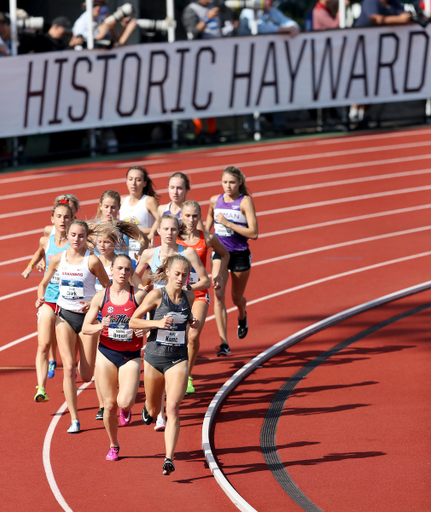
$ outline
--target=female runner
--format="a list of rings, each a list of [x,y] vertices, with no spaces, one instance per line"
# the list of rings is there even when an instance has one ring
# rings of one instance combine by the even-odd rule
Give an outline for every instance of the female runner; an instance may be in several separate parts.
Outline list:
[[[231,273],[232,283],[231,293],[233,302],[238,308],[238,324],[237,333],[239,340],[247,336],[248,328],[246,310],[246,300],[243,296],[250,273],[251,263],[251,255],[248,245],[248,239],[258,239],[258,225],[253,201],[245,184],[245,177],[239,169],[233,166],[229,166],[222,172],[222,185],[224,190],[223,194],[211,198],[206,224],[209,231],[214,223],[216,235],[229,252],[230,256],[228,267]],[[223,275],[221,293],[215,296],[214,312],[221,341],[217,356],[222,356],[230,354],[230,348],[226,337],[227,319],[224,290],[229,273],[225,271]],[[212,273],[217,275],[220,271],[220,255],[214,252],[212,256]]]
[[[205,268],[202,264],[196,251],[190,247],[185,247],[178,245],[177,241],[178,237],[182,237],[185,230],[184,224],[180,226],[178,218],[170,214],[160,216],[158,232],[161,239],[161,246],[153,249],[148,249],[141,254],[139,264],[133,277],[133,282],[135,286],[147,285],[162,264],[166,257],[176,254],[182,255],[189,260],[197,275],[198,281],[192,284],[187,284],[186,287],[188,291],[200,291],[205,290],[210,286],[210,281]],[[160,414],[157,419],[155,430],[160,431],[164,430],[166,425],[163,412],[163,404],[160,409]],[[165,286],[163,279],[160,283],[156,281],[153,286],[157,288]],[[162,404],[164,400],[162,395]]]
[[[153,183],[146,169],[139,166],[134,166],[127,171],[126,178],[126,184],[130,195],[126,196],[122,201],[120,211],[120,219],[137,225],[148,236],[151,245],[153,245],[158,221],[158,200],[160,196],[155,192]],[[130,240],[129,254],[136,267],[136,260],[135,253],[139,252],[140,246],[136,241]]]
[[[213,279],[213,287],[217,295],[222,288],[221,281],[221,276],[227,272],[227,267],[229,260],[229,254],[227,250],[215,235],[206,231],[197,229],[197,225],[201,218],[201,209],[199,204],[193,200],[188,200],[183,203],[181,209],[181,220],[186,228],[186,232],[184,240],[177,238],[177,244],[182,245],[186,245],[195,249],[204,267],[206,266],[207,254],[209,248],[213,248],[221,257],[219,272]],[[200,334],[204,325],[210,301],[208,290],[194,291],[196,299],[192,309],[193,314],[199,321],[199,325],[198,329],[194,329],[190,328],[188,335],[189,373],[186,395],[196,392],[195,391],[191,374],[200,346]],[[189,285],[198,282],[198,277],[192,267],[189,280]]]
[[[103,419],[110,441],[110,448],[105,460],[112,461],[118,460],[119,447],[118,438],[117,404],[120,409],[120,422],[124,426],[129,424],[132,416],[131,409],[134,404],[139,386],[141,365],[141,351],[143,344],[143,330],[134,332],[129,326],[130,317],[141,303],[147,293],[143,290],[134,289],[129,283],[133,270],[132,262],[129,256],[124,254],[116,254],[113,259],[111,268],[113,283],[111,287],[96,294],[93,298],[83,326],[83,333],[92,335],[100,332],[100,339],[96,359],[96,372],[99,390],[102,396],[104,407]],[[96,323],[99,313],[102,317],[102,323]],[[117,394],[117,385],[120,389]]]
[[[96,247],[98,256],[104,267],[106,273],[111,281],[113,277],[112,272],[112,265],[117,253],[122,252],[127,244],[126,240],[132,238],[138,242],[145,249],[148,245],[148,238],[133,224],[120,221],[115,221],[116,213],[115,209],[118,203],[118,212],[120,203],[120,197],[117,192],[107,191],[102,196],[97,216],[103,220],[97,228],[97,232]],[[103,421],[104,405],[102,394],[99,389],[99,385],[96,369],[95,374],[95,385],[99,403],[99,409],[94,419]],[[105,289],[97,279],[95,286],[97,293]],[[117,195],[114,202],[111,197]],[[103,321],[100,315],[99,321]]]
[[[62,194],[56,197],[54,201],[54,207],[58,204],[67,204],[70,206],[73,215],[72,220],[76,217],[77,212],[80,211],[80,204],[78,199],[75,195],[68,193]],[[49,237],[52,233],[53,225],[47,225],[44,229],[44,235]],[[41,267],[42,262],[40,262],[38,266],[38,270],[42,272],[46,269],[42,265]]]
[[[172,460],[180,429],[179,406],[184,396],[187,384],[188,368],[188,360],[186,333],[188,323],[193,328],[198,328],[199,321],[193,317],[191,310],[195,297],[193,293],[183,289],[186,284],[191,267],[190,262],[183,255],[173,254],[166,258],[153,277],[153,283],[164,281],[167,285],[151,291],[133,315],[129,323],[130,328],[141,329],[151,329],[147,342],[144,359],[144,384],[146,395],[146,402],[143,408],[142,415],[143,421],[149,426],[161,410],[161,399],[166,386],[167,414],[168,419],[165,432],[165,442],[166,454],[163,466],[163,474],[168,475],[176,470]],[[141,319],[150,312],[151,320]]]
[[[44,402],[49,400],[46,391],[46,385],[47,377],[53,378],[56,366],[56,351],[57,345],[55,333],[56,313],[55,314],[57,300],[59,295],[59,286],[58,275],[55,274],[47,286],[45,297],[47,301],[39,307],[38,314],[38,345],[36,359],[37,392],[34,398],[35,402]],[[38,251],[33,256],[29,264],[22,275],[27,278],[33,268],[42,258],[46,259],[47,265],[53,256],[65,250],[69,247],[66,231],[73,218],[73,214],[71,209],[68,204],[62,204],[60,203],[53,207],[51,220],[53,225],[52,235],[41,237]]]
[[[173,214],[181,220],[181,209],[182,205],[186,200],[186,196],[191,189],[189,177],[181,172],[176,172],[168,179],[168,190],[170,201],[168,204],[160,205],[158,211],[160,217],[165,214]],[[202,221],[200,220],[197,228],[203,230],[204,228]]]
[[[56,324],[56,334],[61,356],[63,363],[63,389],[72,420],[68,433],[76,433],[80,431],[80,426],[77,407],[77,395],[75,374],[76,370],[76,347],[80,354],[79,368],[81,376],[84,381],[90,381],[93,374],[97,346],[95,338],[82,335],[82,325],[91,300],[96,293],[95,284],[97,278],[104,287],[109,287],[111,283],[100,260],[87,249],[87,238],[92,232],[85,221],[75,219],[70,224],[67,233],[69,249],[53,257],[50,262],[47,271],[38,288],[38,298],[35,305],[38,309],[45,301],[45,296],[47,285],[58,270],[60,295],[57,304],[58,314]]]

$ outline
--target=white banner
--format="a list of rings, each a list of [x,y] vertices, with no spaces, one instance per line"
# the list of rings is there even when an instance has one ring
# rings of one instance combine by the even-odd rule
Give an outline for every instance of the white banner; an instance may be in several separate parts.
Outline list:
[[[199,41],[129,46],[109,51],[60,52],[0,58],[0,137],[128,124],[246,114],[257,110],[263,112],[294,110],[346,105],[407,101],[431,97],[431,72],[429,64],[429,31],[415,25],[401,27],[338,30],[304,33],[292,39],[284,35],[233,38]]]

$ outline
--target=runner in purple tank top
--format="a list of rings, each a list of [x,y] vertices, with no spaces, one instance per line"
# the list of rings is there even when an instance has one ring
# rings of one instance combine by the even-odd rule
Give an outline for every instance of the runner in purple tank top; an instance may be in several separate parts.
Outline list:
[[[248,329],[246,310],[246,300],[243,296],[250,273],[251,263],[251,255],[248,244],[248,239],[258,239],[258,233],[257,220],[253,201],[248,190],[245,185],[245,177],[237,167],[229,166],[222,172],[222,183],[224,194],[213,196],[210,200],[210,204],[205,228],[209,231],[213,225],[216,235],[229,252],[230,256],[228,267],[223,276],[223,286],[214,292],[214,311],[221,342],[216,356],[224,356],[231,353],[227,338],[227,315],[225,301],[225,289],[230,269],[232,280],[232,299],[238,310],[238,338],[242,339],[247,335]],[[221,257],[215,250],[212,256],[212,275],[219,275]]]

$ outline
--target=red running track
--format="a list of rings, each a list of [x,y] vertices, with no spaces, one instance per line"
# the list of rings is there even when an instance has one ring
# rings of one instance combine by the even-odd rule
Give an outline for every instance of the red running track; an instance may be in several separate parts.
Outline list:
[[[143,425],[139,416],[144,391],[141,387],[131,426],[120,430],[122,460],[113,466],[105,462],[108,440],[101,423],[93,420],[98,405],[92,384],[78,398],[83,433],[68,437],[69,414],[62,415],[52,432],[49,459],[57,487],[70,510],[116,510],[175,505],[176,510],[236,510],[206,468],[201,446],[201,425],[206,408],[223,382],[250,358],[299,329],[342,310],[429,279],[430,181],[429,128],[349,137],[313,139],[144,157],[135,160],[95,162],[31,172],[6,174],[0,180],[1,301],[8,320],[3,323],[0,372],[2,389],[6,390],[1,421],[3,458],[1,499],[3,510],[61,510],[47,481],[43,461],[43,447],[51,421],[63,403],[61,369],[48,385],[49,403],[34,404],[35,364],[35,291],[41,276],[19,277],[29,256],[35,251],[42,227],[48,223],[53,197],[62,192],[74,192],[84,204],[81,217],[93,217],[98,197],[109,187],[126,194],[124,174],[131,161],[145,165],[162,192],[170,174],[178,170],[189,174],[193,183],[190,197],[201,202],[206,213],[208,197],[221,191],[220,174],[225,165],[236,164],[245,172],[258,212],[260,239],[251,244],[254,266],[247,290],[250,331],[244,342],[235,338],[235,312],[229,314],[229,335],[233,351],[232,357],[217,360],[214,348],[218,343],[214,320],[209,320],[204,330],[202,347],[195,371],[196,394],[186,398],[182,406],[182,428],[176,454],[177,471],[169,479],[161,475],[164,436]],[[357,473],[359,480],[355,483],[353,466],[363,461],[375,471],[388,471],[388,457],[353,458],[327,463],[326,454],[364,451],[364,445],[354,438],[355,428],[343,434],[340,414],[317,414],[283,415],[276,439],[284,458],[295,450],[293,461],[315,460],[315,464],[293,464],[288,467],[295,481],[324,510],[382,510],[426,510],[429,486],[416,485],[414,508],[405,508],[405,501],[389,502],[387,488],[376,502],[361,487],[369,469]],[[279,386],[312,352],[321,349],[309,341],[295,346],[300,360],[275,361],[256,372],[259,394],[248,394],[248,382],[229,398],[218,417],[214,434],[215,452],[228,476],[245,499],[256,500],[258,510],[272,510],[281,503],[286,511],[300,509],[280,489],[266,467],[256,442],[266,408]],[[394,356],[429,364],[429,352],[420,354],[413,348],[369,356],[375,368],[360,370],[378,375],[358,381],[350,371],[352,364],[340,365],[340,373],[327,375],[322,371],[335,368],[331,363],[310,375],[311,388],[375,381],[393,383],[399,363]],[[319,393],[297,391],[294,407],[315,409]],[[358,407],[349,411],[349,421],[366,423],[370,407]],[[328,403],[317,407],[337,407],[340,394],[327,394]],[[352,391],[377,393],[379,386],[352,386]],[[390,446],[400,441],[387,438],[385,447],[367,450],[389,453]],[[417,381],[421,390],[428,390],[425,370]],[[421,410],[421,399],[416,388],[411,402]],[[381,422],[388,430],[394,419],[385,414]],[[378,403],[388,403],[383,385]],[[7,344],[28,336],[27,340],[6,349]],[[412,317],[404,324],[410,329]],[[428,317],[423,312],[420,324]],[[246,424],[241,418],[246,410]]]

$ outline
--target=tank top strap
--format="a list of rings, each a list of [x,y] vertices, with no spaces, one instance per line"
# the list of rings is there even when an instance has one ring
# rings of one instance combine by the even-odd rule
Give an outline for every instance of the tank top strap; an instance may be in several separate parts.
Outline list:
[[[138,304],[136,300],[136,295],[133,286],[130,286],[129,301],[130,301],[136,305],[138,308]]]
[[[101,308],[101,312],[102,311],[106,303],[110,301],[110,287],[106,288],[104,292],[104,296]]]

